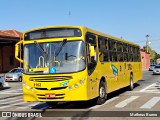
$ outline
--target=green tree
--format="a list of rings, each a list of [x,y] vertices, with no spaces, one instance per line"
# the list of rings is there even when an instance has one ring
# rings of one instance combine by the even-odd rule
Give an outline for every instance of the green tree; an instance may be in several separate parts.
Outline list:
[[[156,51],[152,50],[151,47],[148,47],[148,51],[150,54],[150,59],[151,63],[155,63],[157,58],[159,54],[156,53]],[[143,50],[146,50],[146,46],[145,47],[144,45]]]

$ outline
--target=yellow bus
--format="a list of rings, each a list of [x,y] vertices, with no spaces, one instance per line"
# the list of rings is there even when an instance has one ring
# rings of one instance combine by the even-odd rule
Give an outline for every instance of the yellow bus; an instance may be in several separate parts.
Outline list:
[[[49,26],[47,27],[39,28],[31,30],[24,32],[22,40],[16,44],[15,51],[15,57],[21,62],[23,62],[24,73],[23,74],[23,85],[24,101],[29,102],[46,102],[50,106],[55,105],[59,102],[63,101],[83,101],[92,100],[96,101],[96,104],[103,104],[107,98],[107,94],[119,89],[128,86],[131,91],[134,87],[134,83],[135,83],[142,78],[142,68],[140,56],[140,49],[139,45],[99,32],[83,26]],[[19,56],[19,47],[23,43],[23,61]]]

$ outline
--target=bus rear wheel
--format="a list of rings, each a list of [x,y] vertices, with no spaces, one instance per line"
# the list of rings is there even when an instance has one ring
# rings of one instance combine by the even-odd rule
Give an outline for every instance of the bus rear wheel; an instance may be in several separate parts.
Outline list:
[[[56,107],[58,103],[59,102],[46,102],[46,104],[50,107]]]
[[[106,87],[105,82],[101,81],[99,87],[99,98],[98,96],[97,100],[96,104],[98,105],[102,105],[101,104],[105,103],[105,102],[107,98]]]
[[[130,84],[129,89],[131,92],[134,88],[134,83],[133,76],[134,75],[130,74]]]

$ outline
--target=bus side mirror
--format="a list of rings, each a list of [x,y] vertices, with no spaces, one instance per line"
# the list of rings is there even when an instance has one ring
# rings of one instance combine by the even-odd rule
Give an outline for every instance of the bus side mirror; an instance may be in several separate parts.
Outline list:
[[[18,57],[19,53],[19,45],[20,45],[24,42],[22,40],[20,41],[17,43],[16,42],[15,49],[15,57],[19,62],[23,63],[23,60],[22,59]]]
[[[95,56],[95,51],[94,46],[90,46],[89,49],[90,47],[90,55],[91,57]]]
[[[17,44],[15,47],[15,56],[18,57],[19,53],[19,46]]]

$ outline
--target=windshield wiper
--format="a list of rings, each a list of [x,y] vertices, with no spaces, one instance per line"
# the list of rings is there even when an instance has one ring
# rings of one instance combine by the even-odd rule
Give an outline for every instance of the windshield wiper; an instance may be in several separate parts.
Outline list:
[[[59,50],[55,56],[56,58],[58,56],[61,51],[63,47],[67,42],[67,39],[64,39],[59,49]]]
[[[36,41],[34,41],[34,42],[39,50],[40,50],[44,57],[47,58],[48,55],[47,52],[45,52],[41,45]]]

